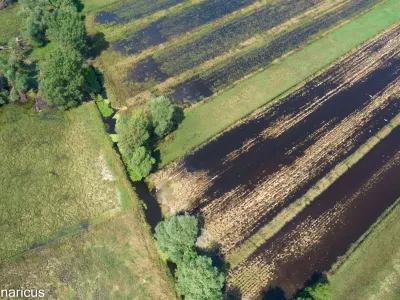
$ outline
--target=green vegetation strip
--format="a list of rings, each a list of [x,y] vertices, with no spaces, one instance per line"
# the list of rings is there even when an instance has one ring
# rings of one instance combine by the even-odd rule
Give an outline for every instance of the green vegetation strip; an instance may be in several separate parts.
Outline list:
[[[188,113],[184,121],[175,133],[173,138],[159,145],[162,166],[181,157],[209,140],[215,135],[222,131],[260,107],[270,102],[290,88],[304,81],[312,75],[361,44],[400,20],[400,0],[390,0],[362,16],[334,31],[307,47],[297,52],[280,62],[219,96],[213,100]]]
[[[239,248],[234,252],[227,256],[226,260],[229,262],[232,268],[236,266],[244,260],[260,246],[279,231],[299,213],[333,184],[337,180],[359,161],[373,148],[383,139],[391,133],[393,129],[400,125],[400,114],[398,114],[391,122],[379,131],[376,135],[372,137],[355,152],[350,156],[335,167],[323,178],[318,182],[302,197],[297,200],[277,215],[272,221],[267,224],[251,237]]]
[[[348,254],[341,258],[338,263],[330,272],[329,280],[332,286],[334,300],[345,299],[359,300],[370,299],[399,299],[400,293],[400,234],[400,198],[392,207],[390,207],[387,211],[355,245],[348,252]]]

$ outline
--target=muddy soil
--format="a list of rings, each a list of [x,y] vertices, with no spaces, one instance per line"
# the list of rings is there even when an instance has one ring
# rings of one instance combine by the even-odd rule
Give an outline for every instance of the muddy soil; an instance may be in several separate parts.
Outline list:
[[[398,127],[374,148],[361,160],[299,214],[277,234],[260,247],[248,259],[231,271],[230,280],[242,286],[242,292],[250,298],[256,295],[255,291],[259,291],[270,286],[282,288],[288,298],[308,280],[315,273],[328,272],[339,256],[343,256],[352,244],[356,242],[376,221],[382,213],[400,197],[400,187],[398,180],[400,173],[400,128]]]

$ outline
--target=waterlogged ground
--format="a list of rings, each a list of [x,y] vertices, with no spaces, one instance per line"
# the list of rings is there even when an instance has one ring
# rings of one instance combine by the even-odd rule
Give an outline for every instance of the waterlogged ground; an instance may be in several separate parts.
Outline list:
[[[231,285],[240,287],[243,294],[250,298],[256,296],[257,292],[268,286],[279,287],[285,291],[286,296],[291,296],[307,280],[311,279],[314,272],[320,273],[329,271],[330,267],[335,263],[338,257],[344,255],[351,244],[356,242],[380,216],[384,211],[394,203],[400,195],[400,188],[398,181],[400,174],[400,127],[397,127],[390,135],[383,140],[360,161],[304,210],[300,213],[277,234],[260,247],[246,260],[231,271],[229,281]]]
[[[324,1],[320,0],[310,1],[295,1],[281,0],[270,3],[243,16],[222,24],[200,36],[173,47],[168,47],[138,62],[132,69],[128,71],[127,80],[131,82],[131,91],[134,95],[156,86],[169,92],[169,96],[177,102],[181,103],[185,101],[197,101],[212,95],[216,92],[228,87],[244,77],[262,68],[268,67],[274,60],[304,44],[308,40],[323,31],[359,13],[370,6],[379,2],[378,0]],[[151,24],[147,29],[146,36],[153,36],[157,39],[157,34]],[[133,44],[140,44],[135,40]],[[195,69],[200,66],[199,72]],[[166,43],[167,39],[160,42]]]
[[[199,246],[217,243],[224,255],[230,255],[250,237],[314,185],[339,163],[348,157],[386,125],[400,112],[400,58],[399,39],[400,25],[373,40],[354,54],[271,107],[257,114],[174,165],[158,173],[153,179],[156,185],[160,202],[172,212],[187,210],[197,212],[204,221],[203,233],[198,242]],[[259,258],[255,264],[250,263],[248,273],[241,275],[241,269],[249,265],[244,262],[230,273],[230,286],[239,285],[246,299],[256,296],[270,283],[279,284],[275,276],[281,270],[266,268],[262,273],[257,270]],[[326,270],[336,257],[336,251],[323,264],[313,263],[301,276],[297,273],[290,277],[282,264],[282,274],[288,277],[287,282],[280,277],[279,282],[289,295],[312,275],[312,271]],[[391,197],[376,208],[376,215],[368,214],[364,224],[348,239],[344,239],[338,252],[345,251],[350,245],[349,241],[356,241],[366,228],[374,222],[381,212],[393,202]],[[328,212],[318,211],[314,218],[323,226],[326,217],[331,215],[349,217],[345,214],[347,206],[340,205],[341,196],[337,195],[337,204],[332,200],[333,208],[325,208]],[[267,254],[289,261],[294,252],[279,247]],[[377,160],[376,170],[379,181],[380,168],[386,169],[385,161]],[[309,233],[306,221],[303,226],[305,236]],[[398,164],[390,160],[388,169]],[[316,249],[316,257],[325,256]],[[252,260],[258,254],[253,254],[248,259]],[[398,129],[394,134],[398,137]]]

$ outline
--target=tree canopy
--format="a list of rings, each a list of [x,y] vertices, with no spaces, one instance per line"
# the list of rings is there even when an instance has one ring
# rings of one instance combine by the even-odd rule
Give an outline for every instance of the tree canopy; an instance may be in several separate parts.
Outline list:
[[[46,0],[19,0],[20,3],[23,9],[18,13],[22,17],[22,21],[21,28],[22,34],[30,40],[32,45],[36,46],[40,46],[44,44],[46,37],[45,32],[47,28],[47,23],[49,16],[48,6],[49,2]]]
[[[143,110],[138,110],[130,117],[121,117],[118,121],[116,125],[116,129],[118,136],[118,145],[120,150],[122,154],[127,155],[133,151],[134,149],[148,144],[150,137],[149,128],[150,130],[150,122]]]
[[[170,100],[163,96],[155,98],[150,100],[150,109],[151,119],[153,124],[154,130],[155,135],[160,139],[167,135],[172,129],[174,125],[174,114],[176,107],[171,104]]]
[[[139,181],[143,178],[147,176],[151,171],[156,160],[151,156],[151,152],[146,147],[142,146],[138,148],[135,148],[130,155],[126,158],[127,162],[128,169],[130,176],[133,181]]]
[[[70,4],[64,4],[50,16],[48,23],[47,35],[48,35],[50,39],[55,41],[61,45],[65,47],[71,47],[77,50],[82,51],[86,48],[86,30],[85,25],[80,14],[77,10],[75,6]]]
[[[83,92],[85,83],[83,75],[82,58],[78,51],[59,47],[49,53],[41,69],[41,75],[39,79],[39,91],[49,103],[54,105],[60,109],[68,109],[76,106],[83,100]]]
[[[223,299],[222,289],[225,281],[224,274],[219,272],[217,268],[212,266],[212,259],[204,256],[198,256],[194,259],[185,261],[178,265],[177,274],[177,290],[179,294],[184,296],[185,300],[205,300],[203,299],[216,300]]]
[[[332,289],[331,284],[324,278],[310,286],[307,286],[301,294],[301,296],[296,298],[296,300],[327,300],[332,299]]]
[[[192,251],[198,234],[198,222],[196,218],[187,214],[180,216],[171,216],[158,224],[155,229],[155,235],[157,247],[160,252],[168,256],[171,261],[178,263],[182,261],[186,252]]]
[[[139,181],[150,173],[155,161],[155,159],[151,156],[151,152],[149,148],[150,130],[150,121],[143,110],[136,110],[132,117],[121,117],[118,121],[116,127],[116,131],[118,135],[118,145],[129,172],[130,176],[133,181]]]

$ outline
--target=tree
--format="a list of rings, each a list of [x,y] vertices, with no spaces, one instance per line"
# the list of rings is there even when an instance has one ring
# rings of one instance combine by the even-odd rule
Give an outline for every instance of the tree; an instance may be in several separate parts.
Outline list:
[[[46,61],[43,65],[41,71],[41,75],[39,79],[39,91],[47,101],[49,103],[60,109],[67,109],[77,106],[82,101],[85,82],[83,77],[82,56],[74,49],[56,48],[46,57]]]
[[[22,73],[17,73],[15,77],[15,88],[19,91],[25,93],[29,88],[29,78],[26,74]]]
[[[46,38],[45,33],[47,27],[47,23],[49,15],[48,6],[49,2],[46,0],[19,0],[20,3],[23,9],[18,13],[22,20],[21,27],[21,31],[24,36],[30,39],[32,45],[36,46],[40,46],[44,44]]]
[[[83,51],[86,46],[86,30],[85,25],[80,15],[75,6],[70,3],[61,5],[59,9],[54,12],[49,19],[47,33],[50,39],[55,41],[64,47],[71,47],[79,51]]]
[[[155,229],[155,235],[158,251],[168,256],[171,261],[178,263],[182,261],[185,255],[185,253],[193,251],[193,250],[198,233],[198,222],[195,217],[186,214],[182,216],[171,216],[158,224]]]
[[[305,288],[300,297],[296,298],[296,300],[329,300],[333,298],[332,295],[332,288],[329,282],[324,278],[321,279],[321,280],[314,284]]]
[[[194,259],[185,261],[178,265],[177,274],[177,290],[180,295],[184,296],[185,300],[205,300],[203,299],[212,300],[223,299],[222,289],[225,281],[224,274],[219,272],[217,268],[212,266],[212,259],[204,256],[198,256]]]
[[[151,156],[151,152],[143,146],[141,147],[134,149],[130,155],[126,158],[127,162],[128,170],[132,181],[140,181],[150,173],[156,160]]]
[[[163,96],[151,99],[150,102],[150,112],[152,121],[154,128],[154,132],[156,136],[160,139],[167,135],[172,129],[174,125],[174,114],[176,107],[171,104],[170,100]]]
[[[147,146],[150,136],[149,129],[150,131],[150,124],[149,120],[145,114],[143,110],[136,110],[132,117],[121,117],[118,121],[116,125],[116,131],[118,135],[118,145],[120,150],[123,155],[128,155],[133,152],[133,150],[142,146]]]

